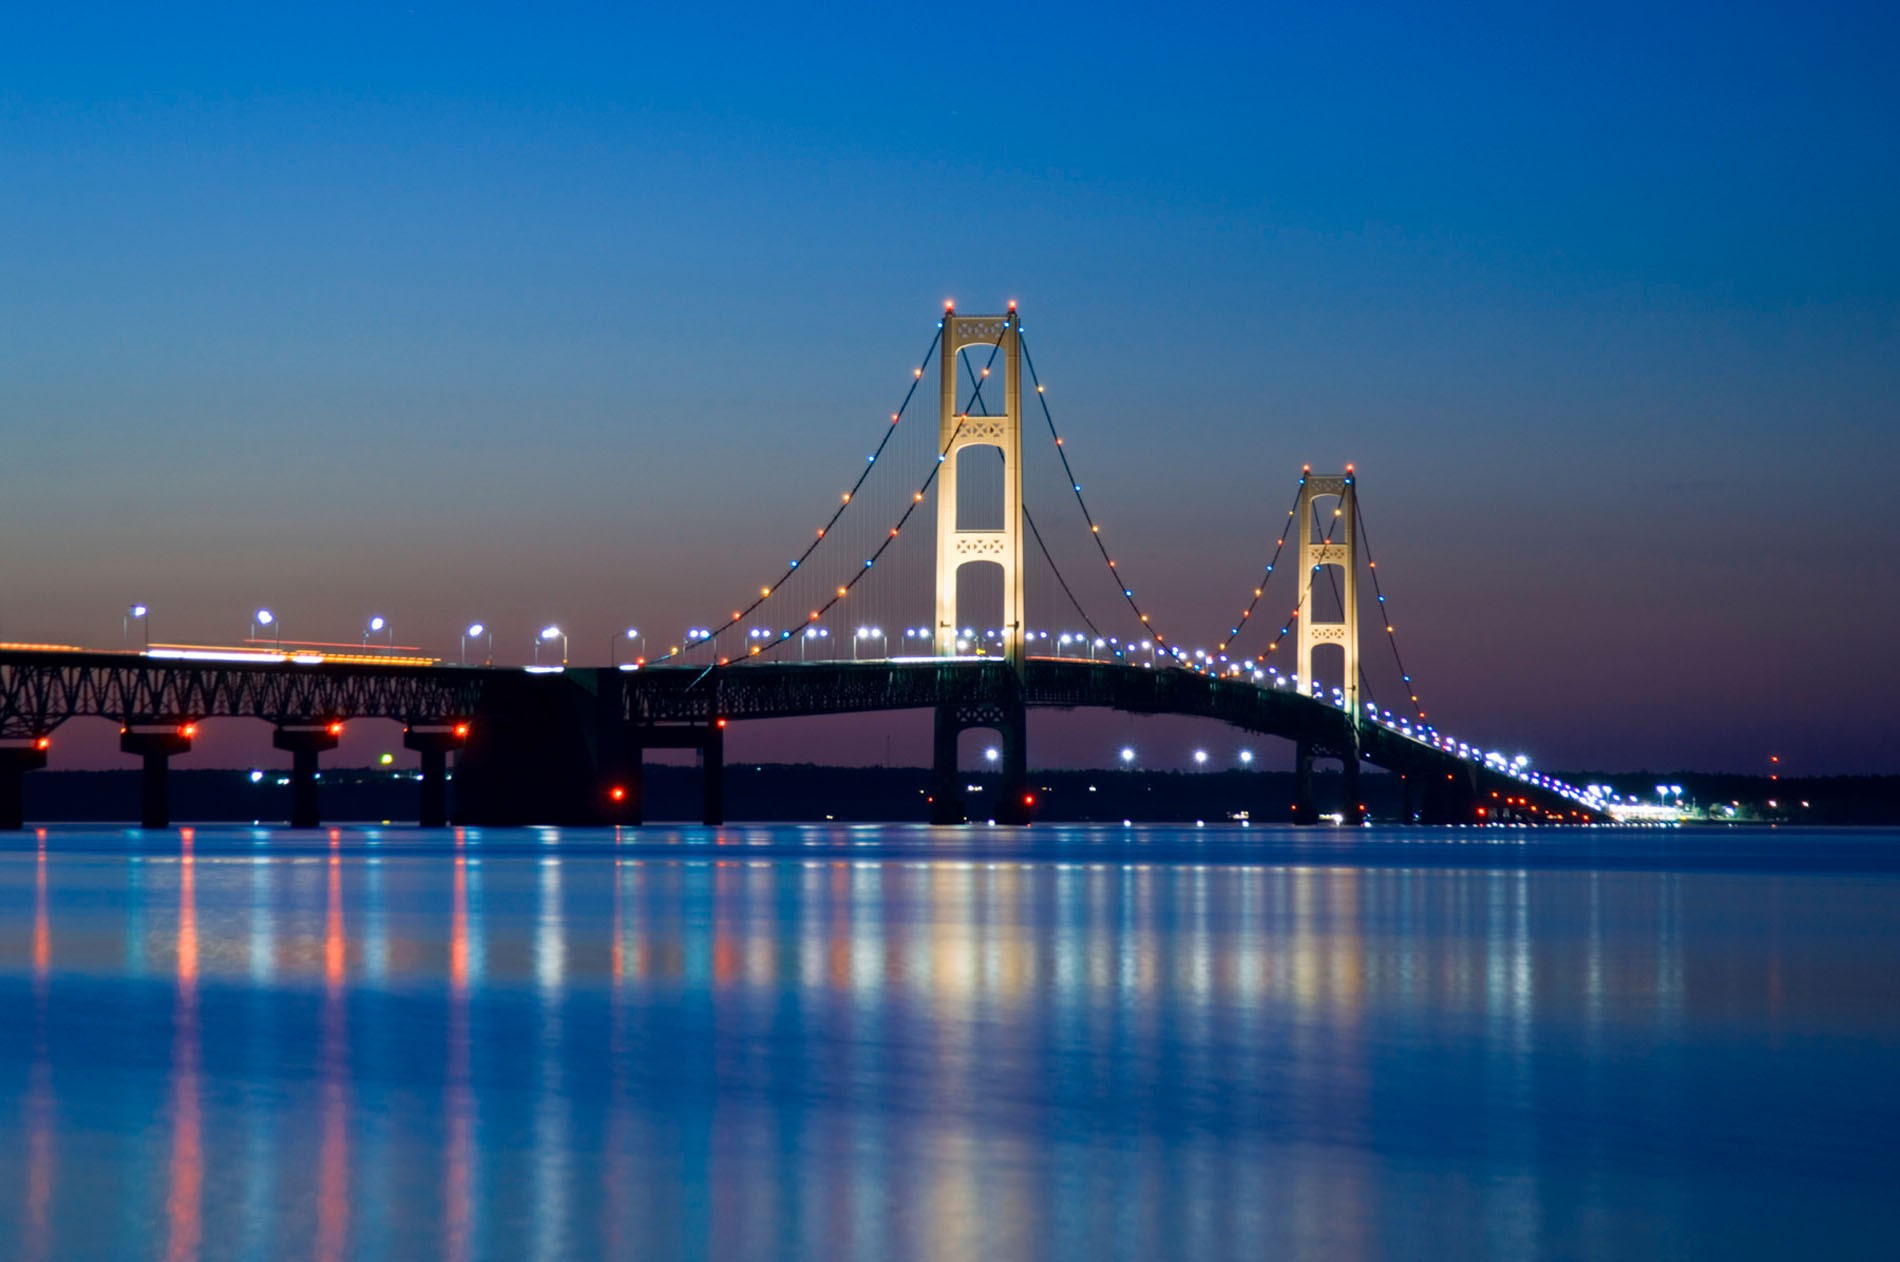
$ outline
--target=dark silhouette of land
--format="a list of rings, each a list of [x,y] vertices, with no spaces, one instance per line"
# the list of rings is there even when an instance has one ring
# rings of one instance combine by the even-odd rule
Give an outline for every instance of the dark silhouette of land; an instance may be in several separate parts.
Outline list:
[[[1033,819],[1046,821],[1223,822],[1242,818],[1264,823],[1290,822],[1295,787],[1292,773],[1242,770],[1204,772],[1051,770],[1032,773]],[[928,768],[835,767],[804,764],[732,764],[725,770],[729,820],[903,822],[927,819]],[[1844,825],[1900,823],[1900,776],[1817,777],[1770,782],[1766,777],[1674,772],[1565,774],[1574,783],[1608,783],[1624,794],[1652,796],[1656,783],[1681,784],[1686,800],[1704,809],[1732,807],[1737,823],[1781,821]],[[172,800],[175,819],[200,822],[279,822],[289,815],[290,791],[281,772],[267,771],[255,782],[248,770],[174,770]],[[27,777],[25,807],[29,822],[138,820],[139,772],[127,771],[43,771]],[[414,822],[422,790],[412,773],[365,768],[325,770],[320,789],[325,820]],[[691,766],[653,764],[646,771],[649,822],[695,820],[699,811],[699,772]],[[1362,793],[1374,821],[1397,821],[1404,802],[1396,776],[1369,773],[1361,779]],[[1000,778],[973,772],[963,778],[972,819],[985,819],[984,804],[1000,794]],[[1320,801],[1339,801],[1338,774],[1320,773]]]

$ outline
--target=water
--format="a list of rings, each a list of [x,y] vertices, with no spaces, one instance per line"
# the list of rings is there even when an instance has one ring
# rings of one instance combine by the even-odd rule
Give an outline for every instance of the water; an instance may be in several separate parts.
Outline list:
[[[609,832],[204,829],[159,834],[60,828],[0,840],[0,1251],[16,1257],[1007,1257],[1900,1256],[1900,834],[1888,832],[1377,832],[1039,827],[1029,832],[780,827]]]

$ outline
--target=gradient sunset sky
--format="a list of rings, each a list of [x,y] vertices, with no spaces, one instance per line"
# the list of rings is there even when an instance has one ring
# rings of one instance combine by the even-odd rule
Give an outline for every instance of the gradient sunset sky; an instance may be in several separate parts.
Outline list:
[[[263,603],[309,639],[352,639],[372,609],[441,657],[473,616],[500,628],[497,656],[523,661],[536,626],[559,620],[589,661],[630,621],[667,634],[718,617],[780,568],[851,480],[907,383],[945,297],[978,311],[1017,299],[1079,475],[1125,574],[1186,641],[1210,644],[1251,594],[1302,466],[1354,463],[1409,667],[1445,727],[1561,767],[1757,769],[1776,750],[1796,772],[1899,771],[1900,91],[1900,17],[1889,5],[1051,6],[964,14],[939,6],[248,6],[16,5],[0,51],[0,639],[118,646],[126,603],[146,600],[163,639],[232,642]],[[1105,764],[1128,732],[1152,741],[1154,765],[1178,764],[1200,732],[1050,718],[1040,764]],[[913,716],[821,732],[841,760],[924,761],[928,727]],[[269,765],[262,728],[237,725],[194,762]],[[1085,531],[1073,504],[1031,496],[1046,530]],[[813,752],[776,727],[734,757]],[[1087,605],[1117,617],[1106,575],[1088,570]]]

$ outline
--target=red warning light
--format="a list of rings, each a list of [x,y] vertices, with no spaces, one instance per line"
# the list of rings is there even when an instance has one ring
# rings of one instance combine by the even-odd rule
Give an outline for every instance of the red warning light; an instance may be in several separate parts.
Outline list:
[[[469,725],[465,723],[456,725],[453,731],[454,736],[458,738],[466,738],[469,733]]]
[[[1034,795],[1025,793],[1023,800],[1025,806],[1033,806],[1035,802]]]
[[[617,785],[609,789],[609,796],[611,800],[617,803],[625,800],[626,796],[626,791],[624,787]]]
[[[194,737],[196,732],[196,725],[193,723],[187,723],[180,726],[178,730],[178,735],[187,739]]]
[[[50,738],[46,737],[39,737],[34,743],[34,750],[43,751],[50,749]]]
[[[331,736],[341,736],[345,725],[340,721],[334,721],[328,725],[327,731]]]
[[[727,719],[722,717],[716,720],[716,727],[723,730],[727,725]]]

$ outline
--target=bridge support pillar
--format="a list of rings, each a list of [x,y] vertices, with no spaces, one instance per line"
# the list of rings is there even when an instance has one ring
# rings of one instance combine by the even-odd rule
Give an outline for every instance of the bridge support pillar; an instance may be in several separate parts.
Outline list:
[[[48,759],[46,738],[37,738],[27,744],[0,744],[0,830],[17,831],[24,826],[23,781],[28,772],[44,768]]]
[[[956,708],[952,706],[938,706],[934,713],[933,737],[932,786],[929,801],[929,822],[934,825],[960,824],[966,821],[962,790],[959,780],[957,761],[957,742],[962,729],[957,720]]]
[[[169,761],[171,757],[189,752],[195,732],[193,725],[187,724],[178,727],[152,730],[121,729],[120,751],[142,758],[140,828],[153,830],[169,828],[171,824],[169,802]]]
[[[1303,741],[1296,743],[1295,762],[1295,799],[1292,805],[1292,822],[1301,825],[1310,825],[1317,822],[1317,810],[1314,798],[1313,783],[1313,765],[1314,751],[1310,743]]]
[[[1362,797],[1360,760],[1356,748],[1342,760],[1342,784],[1344,799],[1341,810],[1347,825],[1363,824],[1367,815]]]
[[[963,794],[957,759],[958,737],[971,727],[992,730],[998,734],[1000,772],[999,799],[986,815],[1000,824],[1023,825],[1029,824],[1033,807],[1027,770],[1026,708],[1020,700],[1005,704],[968,707],[946,705],[936,708],[934,722],[932,788],[930,796],[930,823],[951,824],[967,822],[969,805]]]
[[[701,774],[701,822],[713,827],[724,824],[724,734],[727,721],[717,718],[706,724],[665,724],[631,723],[623,725],[615,747],[604,754],[602,764],[607,776],[603,817],[607,823],[638,826],[645,820],[643,755],[648,748],[692,749],[697,752]]]
[[[645,814],[644,763],[645,744],[641,737],[642,727],[626,723],[618,739],[602,752],[602,770],[606,784],[604,791],[603,822],[613,825],[638,826],[643,825]]]
[[[724,824],[724,803],[723,799],[724,771],[723,747],[724,725],[722,720],[708,726],[700,751],[702,802],[702,823],[708,826],[718,826]]]
[[[293,753],[290,826],[294,828],[314,828],[320,825],[317,789],[319,755],[338,747],[342,723],[331,723],[320,727],[279,727],[273,734],[273,747]]]
[[[422,776],[419,825],[424,828],[442,828],[448,824],[447,795],[448,755],[464,746],[468,733],[468,724],[458,724],[448,728],[427,728],[405,727],[403,739],[404,748],[419,752]]]

